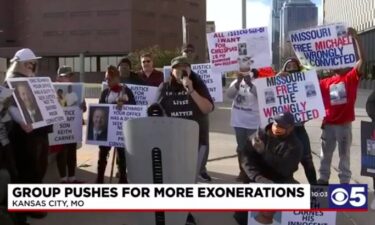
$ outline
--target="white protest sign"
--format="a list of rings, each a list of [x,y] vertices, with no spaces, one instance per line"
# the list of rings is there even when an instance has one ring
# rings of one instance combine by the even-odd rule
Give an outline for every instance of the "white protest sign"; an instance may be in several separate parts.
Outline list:
[[[342,23],[327,25],[313,28],[294,31],[290,32],[290,38],[293,49],[301,63],[303,65],[309,68],[322,69],[336,69],[348,67],[353,67],[356,63],[356,58],[353,44],[352,37],[347,35],[347,29],[346,25]]]
[[[164,66],[163,69],[164,78],[164,82],[167,82],[171,74],[172,69],[171,66]]]
[[[192,64],[191,67],[192,70],[199,75],[206,85],[214,102],[223,102],[223,98],[222,83],[221,73],[216,72],[212,71],[210,62],[205,64]],[[165,66],[163,71],[168,71],[164,73],[164,77],[165,81],[169,79],[171,70],[171,66]]]
[[[54,124],[53,129],[53,133],[49,133],[49,146],[64,144],[74,143],[78,143],[82,141],[82,112],[80,108],[78,107],[66,107],[62,110],[64,110],[67,121],[62,123]]]
[[[309,224],[330,225],[336,225],[336,212],[311,211],[295,211],[291,212],[283,212],[282,215],[282,225],[297,224]]]
[[[129,105],[125,105],[119,110],[115,104],[89,104],[88,125],[86,139],[86,143],[95,145],[108,146],[118,147],[125,148],[125,143],[122,126],[123,126],[123,122],[133,118],[147,117],[147,106]]]
[[[211,64],[207,63],[208,64],[195,64],[191,65],[192,70],[197,73],[204,82],[207,87],[214,102],[223,102],[223,97],[222,84],[221,73],[214,73],[211,69]]]
[[[219,73],[233,71],[237,71],[241,68],[243,70],[247,70],[251,68],[256,68],[267,67],[271,65],[271,54],[267,27],[262,27],[258,28],[254,28],[239,30],[225,32],[209,33],[207,34],[207,38],[210,61],[212,65],[212,70]]]
[[[256,79],[254,83],[257,89],[257,93],[261,123],[263,127],[272,121],[273,117],[285,111],[289,111],[294,114],[295,122],[301,122],[324,117],[325,115],[325,108],[322,99],[320,87],[316,72],[315,70],[305,72],[301,72],[280,76]]]
[[[159,88],[157,87],[150,86],[138,85],[126,84],[127,87],[131,90],[133,94],[137,105],[150,105],[156,102],[159,96]],[[108,86],[106,82],[102,82],[102,90],[103,90],[109,87]]]
[[[62,122],[66,120],[64,112],[57,99],[56,93],[54,88],[49,77],[34,77],[30,78],[11,78],[7,80],[8,86],[15,89],[14,95],[17,105],[20,110],[22,116],[25,123],[31,124],[34,129],[42,127],[53,124]]]
[[[0,86],[0,101],[3,101],[8,98],[11,97],[14,91],[14,90],[6,88],[7,87]]]
[[[250,211],[252,212],[248,212],[248,221],[247,225],[261,225],[265,224],[272,225],[283,225],[281,222],[283,214],[281,212],[273,211],[258,211],[260,212],[254,211]]]
[[[54,145],[74,143],[78,143],[82,141],[82,111],[80,107],[83,102],[83,83],[53,83],[57,96],[59,102],[63,107],[66,118],[66,121],[58,124],[54,124],[53,133],[49,133],[49,143],[51,146]]]

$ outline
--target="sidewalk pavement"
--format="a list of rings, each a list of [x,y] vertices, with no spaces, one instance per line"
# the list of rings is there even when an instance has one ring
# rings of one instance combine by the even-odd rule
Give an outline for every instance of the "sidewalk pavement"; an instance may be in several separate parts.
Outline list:
[[[210,117],[210,156],[207,168],[213,179],[212,183],[236,183],[235,179],[239,172],[237,158],[235,154],[236,143],[232,128],[229,126],[230,110],[230,101],[226,99],[224,103],[216,104],[216,108]],[[78,224],[85,225],[137,225],[136,221],[137,213],[49,213],[45,219],[39,220],[31,220],[31,225],[74,225]],[[353,178],[351,183],[366,183],[370,184],[371,179],[367,177],[360,177],[360,153],[359,124],[362,119],[368,120],[363,109],[365,100],[369,93],[369,90],[360,90],[358,95],[357,110],[357,119],[353,124],[353,135],[352,160]],[[97,146],[84,145],[78,152],[78,164],[77,177],[82,180],[88,183],[94,183],[96,176],[96,170],[98,150]],[[199,225],[237,225],[232,216],[234,213],[227,212],[204,212],[200,213],[193,213]],[[375,210],[363,213],[358,213],[352,212],[338,213],[337,218],[337,225],[371,225],[375,219]],[[314,163],[317,171],[319,167],[320,137],[320,121],[313,121],[306,124],[307,130],[310,136]],[[45,181],[48,183],[54,183],[58,182],[58,175],[55,163],[51,163]],[[331,183],[338,183],[337,164],[339,156],[335,155],[332,165]],[[295,175],[296,179],[302,183],[307,183],[302,166]],[[111,151],[106,172],[108,182],[113,151]],[[369,196],[369,203],[374,198],[372,190]],[[96,99],[88,99],[87,103],[93,103],[97,101]]]

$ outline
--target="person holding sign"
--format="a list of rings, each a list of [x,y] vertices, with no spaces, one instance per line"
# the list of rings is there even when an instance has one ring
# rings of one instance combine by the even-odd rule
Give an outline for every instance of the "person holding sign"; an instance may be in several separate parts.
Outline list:
[[[99,103],[110,104],[116,104],[120,110],[124,104],[134,105],[136,104],[134,96],[131,90],[126,86],[120,84],[120,76],[119,72],[115,66],[109,66],[105,74],[108,87],[102,91],[99,101]],[[111,147],[103,146],[99,146],[98,173],[96,183],[104,183],[104,176],[107,163],[107,158]],[[119,183],[127,183],[126,167],[125,150],[124,148],[115,148],[119,159],[118,167],[120,174]],[[102,111],[98,110],[94,112],[93,118],[94,122],[93,124],[98,126],[102,126],[104,120],[104,116]]]
[[[348,33],[353,39],[356,47],[356,51],[358,56],[358,60],[354,68],[348,69],[347,68],[334,70],[335,75],[320,80],[320,86],[324,104],[326,111],[326,116],[323,121],[322,128],[322,147],[320,167],[319,171],[320,175],[318,183],[322,185],[328,185],[330,176],[330,171],[333,153],[338,143],[339,159],[339,175],[340,183],[345,184],[349,183],[351,178],[350,159],[350,149],[352,142],[352,123],[355,119],[355,105],[358,86],[361,74],[361,70],[364,64],[364,59],[362,47],[356,30],[352,28],[348,28]]]
[[[294,174],[298,169],[298,165],[301,160],[303,149],[302,145],[296,136],[294,131],[295,125],[293,113],[285,112],[274,117],[274,122],[267,125],[264,129],[260,129],[254,134],[248,138],[245,150],[241,152],[241,166],[251,182],[258,183],[280,183],[278,184],[299,183],[293,178]],[[247,223],[247,212],[243,213],[237,212],[234,217],[240,225]]]
[[[212,99],[206,86],[199,76],[199,75],[192,71],[190,67],[190,62],[185,56],[179,56],[171,60],[172,71],[168,82],[163,83],[160,93],[159,102],[163,108],[167,116],[189,119],[197,122],[199,126],[199,149],[198,168],[197,172],[200,173],[204,159],[203,158],[207,147],[208,132],[204,132],[202,121],[206,115],[212,111],[214,107]],[[196,224],[193,216],[189,213],[186,224]]]
[[[76,178],[75,175],[75,171],[77,167],[77,143],[68,143],[70,144],[56,145],[49,148],[58,148],[62,149],[57,153],[57,165],[60,177],[61,183],[84,183]],[[85,100],[79,104],[79,100],[77,94],[72,91],[72,87],[70,84],[68,87],[68,93],[64,96],[58,94],[59,100],[63,107],[76,105],[80,107],[83,112],[86,112],[87,109]],[[74,73],[71,67],[65,66],[61,66],[57,71],[57,75],[56,82],[73,82]],[[61,96],[65,100],[60,100]],[[62,91],[62,89],[60,89],[56,92]],[[70,93],[70,96],[67,95]]]
[[[131,61],[127,58],[122,58],[119,63],[117,67],[120,73],[120,81],[121,83],[139,85],[145,85],[145,83],[137,74],[132,71],[131,70],[132,66]]]
[[[256,79],[258,75],[257,70],[254,69],[252,70],[239,71],[237,74],[237,79],[232,82],[229,87],[227,91],[227,97],[233,100],[231,114],[231,124],[234,128],[236,137],[237,145],[237,153],[240,171],[240,172],[237,178],[238,181],[242,181],[245,183],[249,183],[248,178],[245,173],[241,166],[241,156],[240,152],[242,152],[246,146],[247,138],[255,132],[260,125],[259,116],[258,100],[257,99],[256,88],[252,82],[252,80]]]
[[[366,102],[366,111],[368,115],[371,119],[373,124],[375,123],[375,89],[369,96]],[[375,210],[375,200],[374,198],[370,205],[370,208],[373,210]],[[373,181],[373,187],[375,190],[375,177],[372,177]]]
[[[12,128],[9,133],[10,142],[12,143],[14,151],[17,171],[18,172],[17,183],[38,184],[42,183],[48,164],[48,152],[49,146],[48,137],[48,133],[52,132],[52,125],[39,128],[33,130],[31,123],[26,123],[24,122],[19,109],[14,99],[9,109],[9,112],[12,118]],[[34,77],[37,71],[38,60],[42,57],[38,57],[29,49],[25,48],[17,51],[15,55],[11,60],[11,65],[6,74],[6,80],[11,78],[22,77]],[[48,214],[35,212],[27,214],[27,215],[36,218],[43,218]],[[17,219],[19,223],[26,223],[26,218],[26,214],[18,214]],[[33,93],[29,92],[28,94],[30,98],[35,97]],[[31,99],[23,101],[26,102]],[[24,103],[27,105],[30,103]],[[24,90],[19,90],[20,92]]]
[[[305,172],[305,174],[308,180],[311,185],[315,185],[317,182],[317,176],[315,168],[313,161],[311,149],[310,140],[304,125],[304,123],[298,123],[295,127],[295,133],[297,138],[299,139],[302,144],[303,148],[303,156],[301,162]],[[296,72],[299,72],[303,70],[303,67],[298,60],[299,59],[293,58],[289,58],[284,64],[282,70],[278,75],[284,75]]]
[[[164,77],[163,73],[154,69],[153,61],[152,56],[150,53],[145,53],[140,57],[142,68],[138,75],[139,75],[141,79],[145,82],[145,85],[150,86],[159,87],[159,86],[163,81]]]

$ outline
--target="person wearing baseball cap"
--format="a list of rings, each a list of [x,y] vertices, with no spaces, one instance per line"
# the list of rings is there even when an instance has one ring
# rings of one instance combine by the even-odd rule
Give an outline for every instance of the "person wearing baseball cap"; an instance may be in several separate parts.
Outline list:
[[[294,178],[294,172],[296,172],[300,161],[302,157],[303,147],[293,131],[295,123],[293,114],[289,112],[284,112],[277,115],[273,118],[273,122],[269,123],[264,129],[260,129],[254,134],[249,137],[246,145],[244,151],[241,151],[241,166],[248,177],[251,183],[298,183]],[[234,216],[239,225],[247,224],[247,213],[236,212]]]
[[[52,125],[39,128],[33,130],[31,123],[24,123],[20,111],[22,109],[17,107],[16,101],[13,98],[8,110],[12,119],[9,132],[9,139],[14,151],[14,156],[16,167],[18,173],[16,179],[16,183],[38,184],[43,183],[43,179],[48,166],[48,148],[49,150],[48,133],[52,133]],[[7,71],[5,82],[6,81],[11,78],[24,78],[33,77],[36,75],[38,67],[38,61],[41,57],[35,55],[33,51],[27,48],[25,48],[16,52],[14,56],[11,60],[11,65]],[[17,213],[16,219],[19,224],[27,224],[27,216],[34,218],[43,218],[48,214],[41,212],[35,212],[31,213]]]

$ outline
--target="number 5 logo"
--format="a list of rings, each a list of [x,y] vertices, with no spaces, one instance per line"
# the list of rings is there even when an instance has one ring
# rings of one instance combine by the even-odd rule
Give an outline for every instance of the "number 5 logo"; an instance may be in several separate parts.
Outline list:
[[[350,204],[355,207],[361,207],[365,205],[367,201],[366,194],[365,196],[366,191],[365,187],[354,187],[351,189],[350,200]]]
[[[330,204],[331,207],[336,208],[339,206],[339,208],[367,208],[367,192],[366,185],[332,185],[330,199],[332,205]]]

